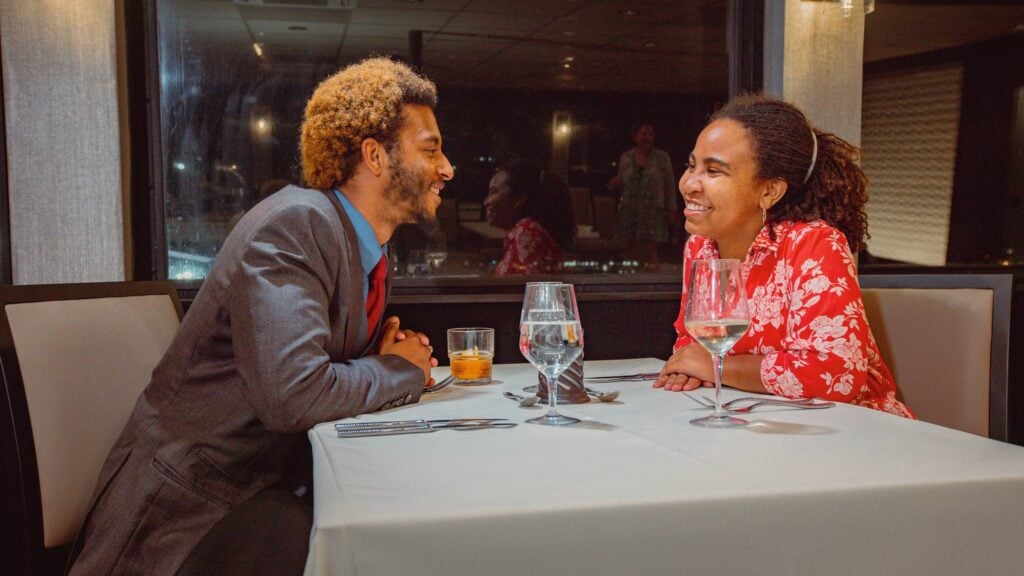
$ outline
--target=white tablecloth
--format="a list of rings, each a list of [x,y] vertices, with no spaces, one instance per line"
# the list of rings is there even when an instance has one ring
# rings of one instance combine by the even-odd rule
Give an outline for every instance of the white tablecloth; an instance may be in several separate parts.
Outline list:
[[[622,390],[618,402],[560,406],[562,412],[586,419],[584,424],[564,429],[524,424],[509,430],[443,431],[417,435],[338,439],[330,422],[313,428],[315,515],[306,575],[606,575],[659,574],[854,575],[1021,574],[1024,560],[1024,448],[848,405],[823,410],[763,409],[746,416],[753,424],[743,429],[702,429],[688,423],[706,412],[682,394],[652,389],[650,382],[625,382],[597,387]],[[542,413],[547,407],[524,409],[500,395],[536,382],[536,372],[527,364],[495,366],[495,384],[475,387],[452,386],[414,405],[361,418],[365,420],[466,417],[505,417],[519,422]],[[586,362],[587,376],[658,370],[660,360]],[[727,389],[726,398],[742,395]]]

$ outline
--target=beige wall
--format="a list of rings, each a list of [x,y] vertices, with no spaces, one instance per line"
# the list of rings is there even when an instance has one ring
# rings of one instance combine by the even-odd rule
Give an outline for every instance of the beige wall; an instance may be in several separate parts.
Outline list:
[[[869,251],[877,256],[924,265],[944,265],[946,260],[960,114],[963,68],[959,63],[877,73],[866,79],[864,86],[863,149],[863,167],[870,179],[867,211],[871,235],[868,245]]]
[[[3,64],[13,280],[17,284],[122,280],[126,270],[116,57],[115,0],[0,0],[0,30]]]
[[[834,133],[855,144],[859,144],[861,135],[861,102],[863,67],[864,16],[862,0],[855,0],[854,10],[848,18],[838,3],[797,0],[766,0],[764,61],[765,91],[793,103],[802,109],[816,127]]]

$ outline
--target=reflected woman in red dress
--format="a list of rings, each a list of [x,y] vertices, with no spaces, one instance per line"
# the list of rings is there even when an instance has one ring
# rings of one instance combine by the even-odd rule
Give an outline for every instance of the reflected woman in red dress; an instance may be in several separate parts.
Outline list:
[[[502,256],[495,269],[495,276],[554,273],[558,271],[564,258],[564,251],[571,246],[575,235],[575,223],[567,187],[559,178],[534,161],[517,160],[498,170],[490,181],[489,192],[484,202],[487,222],[507,231]]]
[[[698,138],[678,187],[685,202],[686,229],[691,235],[684,250],[684,287],[688,281],[690,264],[694,259],[728,258],[741,260],[752,317],[750,328],[729,353],[722,383],[743,390],[795,398],[812,397],[856,404],[911,418],[913,413],[897,399],[897,388],[868,327],[856,274],[856,263],[851,253],[862,249],[867,233],[865,208],[867,179],[857,163],[860,150],[837,136],[813,128],[803,114],[791,104],[761,95],[738,96],[715,114]],[[653,386],[675,391],[690,390],[714,382],[710,355],[688,334],[682,321],[687,296],[683,293],[673,353]]]

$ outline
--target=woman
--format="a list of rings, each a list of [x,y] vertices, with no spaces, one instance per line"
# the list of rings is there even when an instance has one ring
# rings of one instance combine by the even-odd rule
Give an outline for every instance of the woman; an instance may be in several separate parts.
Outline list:
[[[673,221],[676,208],[674,175],[669,155],[664,151],[654,147],[654,128],[649,124],[641,124],[633,132],[634,147],[621,155],[617,175],[609,183],[609,187],[622,190],[615,232],[616,237],[627,242],[638,259],[651,268],[658,267],[657,245],[668,240],[668,224]]]
[[[700,134],[678,187],[685,202],[686,230],[692,234],[684,250],[684,286],[689,279],[690,263],[696,259],[722,258],[741,259],[752,316],[748,331],[734,346],[724,366],[723,382],[738,389],[793,397],[813,397],[857,404],[913,419],[913,413],[897,399],[895,384],[867,326],[851,250],[860,250],[866,235],[866,178],[857,163],[859,150],[835,135],[813,129],[801,112],[790,104],[761,95],[745,95],[735,99],[718,111]],[[683,321],[686,293],[675,326],[678,335],[672,355],[653,386],[669,390],[691,390],[714,381],[710,356],[686,331]]]
[[[492,225],[507,230],[502,257],[494,271],[497,276],[520,274],[556,273],[563,259],[563,250],[571,246],[575,233],[575,224],[568,190],[563,182],[534,161],[521,160],[510,163],[495,174],[490,181],[489,192],[484,202],[487,222]]]

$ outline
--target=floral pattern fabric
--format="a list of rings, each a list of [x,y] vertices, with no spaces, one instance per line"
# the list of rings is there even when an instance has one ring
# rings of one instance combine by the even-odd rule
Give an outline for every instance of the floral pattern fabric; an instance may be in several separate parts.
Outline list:
[[[563,259],[563,253],[556,240],[544,228],[540,223],[532,218],[522,218],[508,231],[504,242],[503,255],[495,270],[495,276],[514,275],[525,275],[556,272]]]
[[[895,383],[881,356],[867,323],[856,273],[856,266],[843,233],[823,222],[784,222],[773,225],[775,240],[763,227],[751,246],[742,267],[751,313],[751,325],[728,354],[764,355],[760,370],[762,383],[770,393],[791,398],[814,397],[855,404],[914,419],[913,413],[897,399]],[[688,285],[691,261],[720,258],[716,242],[699,236],[691,236],[684,251],[684,287]],[[673,348],[677,350],[693,342],[684,325],[686,294],[684,289],[679,315],[675,323],[677,338]]]

